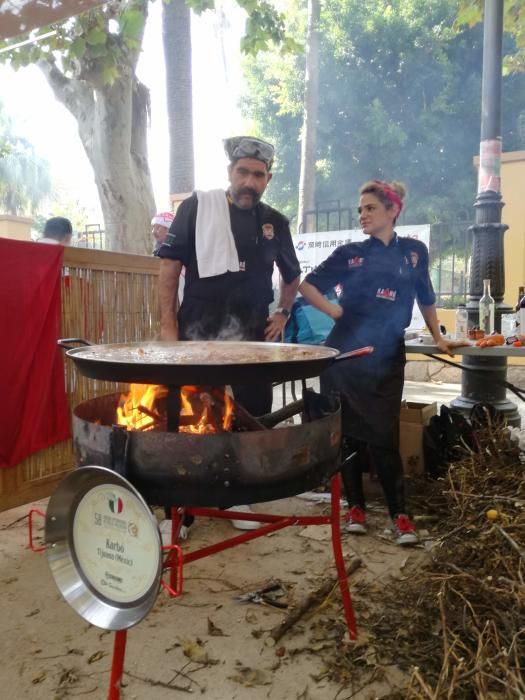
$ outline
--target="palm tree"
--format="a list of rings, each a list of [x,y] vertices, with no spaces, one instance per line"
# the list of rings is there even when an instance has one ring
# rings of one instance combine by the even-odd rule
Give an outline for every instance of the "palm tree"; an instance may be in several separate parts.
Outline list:
[[[319,36],[320,4],[319,0],[308,0],[307,38],[306,45],[306,63],[304,87],[304,98],[303,121],[301,136],[301,158],[299,188],[299,198],[297,222],[303,232],[315,230],[306,219],[305,212],[314,210],[316,199],[316,182],[315,171],[317,136],[317,125],[319,106]]]
[[[170,193],[175,194],[192,192],[194,185],[193,113],[192,104],[192,71],[191,48],[191,11],[184,0],[173,0],[163,4],[163,39],[165,58],[169,140],[170,144],[169,175]]]

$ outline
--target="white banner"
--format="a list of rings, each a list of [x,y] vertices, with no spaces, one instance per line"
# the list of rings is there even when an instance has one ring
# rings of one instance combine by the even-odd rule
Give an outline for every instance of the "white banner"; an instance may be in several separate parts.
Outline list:
[[[353,242],[365,241],[369,237],[359,229],[352,230],[309,233],[294,235],[293,240],[303,276],[309,273],[322,262],[339,246]],[[396,231],[400,236],[413,238],[422,241],[428,248],[429,244],[430,230],[430,225],[416,225],[412,226],[396,226]],[[410,328],[417,329],[425,328],[425,324],[419,309],[415,303],[411,321]]]

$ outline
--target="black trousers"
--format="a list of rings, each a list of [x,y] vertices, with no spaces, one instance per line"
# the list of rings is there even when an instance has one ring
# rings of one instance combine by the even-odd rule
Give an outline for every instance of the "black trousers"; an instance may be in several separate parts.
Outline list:
[[[343,441],[343,458],[344,462],[341,472],[345,493],[349,506],[357,505],[364,510],[366,502],[363,487],[363,472],[373,464],[383,491],[389,513],[392,518],[406,512],[402,463],[398,448],[390,448],[368,445],[361,441],[345,437]]]

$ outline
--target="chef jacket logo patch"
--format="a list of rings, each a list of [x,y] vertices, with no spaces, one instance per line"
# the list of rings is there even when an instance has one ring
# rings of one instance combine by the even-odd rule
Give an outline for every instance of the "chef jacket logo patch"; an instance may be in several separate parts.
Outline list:
[[[262,227],[262,231],[264,238],[268,240],[272,240],[275,236],[274,232],[274,228],[272,224],[263,224]]]
[[[362,266],[364,262],[364,257],[354,256],[348,260],[348,266],[350,269],[360,267]]]
[[[396,300],[397,290],[386,288],[378,288],[376,294],[376,298],[388,300],[393,302]]]
[[[410,256],[410,261],[412,265],[413,269],[414,268],[417,266],[419,259],[419,258],[418,254],[414,251],[410,251],[409,258]]]

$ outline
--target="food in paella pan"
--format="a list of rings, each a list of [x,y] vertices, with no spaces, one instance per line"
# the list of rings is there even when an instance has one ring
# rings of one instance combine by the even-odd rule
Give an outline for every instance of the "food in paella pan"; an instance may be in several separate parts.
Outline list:
[[[183,341],[171,343],[155,343],[126,345],[120,344],[83,348],[75,353],[75,357],[88,359],[112,362],[151,364],[204,365],[253,364],[259,363],[286,362],[318,359],[335,355],[337,351],[324,347],[256,342],[198,341]]]

